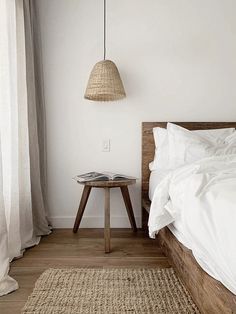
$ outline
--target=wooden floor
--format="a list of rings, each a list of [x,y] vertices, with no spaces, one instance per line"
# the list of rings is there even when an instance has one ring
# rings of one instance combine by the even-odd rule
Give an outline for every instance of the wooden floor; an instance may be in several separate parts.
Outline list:
[[[112,267],[135,268],[139,267],[150,268],[156,267],[161,268],[170,267],[168,262],[157,242],[148,238],[142,231],[138,231],[136,235],[129,229],[113,229],[111,233],[112,238],[111,243],[111,253],[107,254],[104,253],[103,229],[80,229],[76,235],[71,230],[65,229],[56,229],[50,236],[43,237],[39,245],[27,250],[21,259],[12,262],[11,267],[10,275],[16,279],[20,286],[19,290],[0,298],[0,314],[18,314],[26,301],[28,296],[32,291],[35,282],[42,272],[50,267],[57,268],[69,267],[106,268]]]

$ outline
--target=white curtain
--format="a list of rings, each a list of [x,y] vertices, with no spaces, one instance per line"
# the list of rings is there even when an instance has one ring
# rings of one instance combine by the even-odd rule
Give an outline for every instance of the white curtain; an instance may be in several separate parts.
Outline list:
[[[37,117],[32,116],[32,112],[37,112],[36,108],[37,102],[33,101],[32,90],[35,68],[32,68],[32,59],[27,66],[27,57],[29,50],[26,38],[27,34],[33,34],[29,28],[31,25],[30,15],[27,17],[26,13],[30,14],[30,0],[24,2],[23,0],[0,0],[0,296],[17,289],[18,285],[14,279],[10,278],[8,274],[9,268],[9,262],[15,257],[21,256],[25,248],[38,244],[40,238],[38,233],[38,229],[43,230],[40,234],[47,234],[50,232],[47,221],[44,206],[35,209],[33,198],[38,195],[40,200],[43,200],[42,191],[42,186],[40,186],[40,172],[38,178],[32,179],[32,172],[36,173],[35,169],[39,169],[39,148],[38,141],[35,136],[37,135],[37,121],[29,120]],[[37,219],[34,217],[38,218],[40,227],[37,229]],[[30,79],[30,85],[26,82]],[[35,145],[34,149],[30,145]]]

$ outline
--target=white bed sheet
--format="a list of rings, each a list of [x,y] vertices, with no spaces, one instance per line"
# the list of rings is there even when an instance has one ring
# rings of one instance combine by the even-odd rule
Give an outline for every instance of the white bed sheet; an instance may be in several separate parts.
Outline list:
[[[235,243],[236,235],[236,155],[208,158],[187,166],[182,167],[174,171],[160,181],[158,178],[158,171],[152,173],[150,183],[150,190],[155,191],[150,193],[152,204],[149,219],[149,232],[151,237],[154,237],[162,227],[167,226],[181,243],[191,250],[199,265],[210,275],[221,282],[231,291],[236,295],[236,245]]]
[[[160,169],[151,171],[150,177],[149,180],[149,197],[151,201],[154,195],[156,187],[160,184],[159,183],[171,172],[168,170],[163,170]]]

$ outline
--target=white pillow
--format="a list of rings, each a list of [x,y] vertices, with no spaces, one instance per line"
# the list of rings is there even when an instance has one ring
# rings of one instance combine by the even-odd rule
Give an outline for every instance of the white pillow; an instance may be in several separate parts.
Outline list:
[[[168,169],[169,160],[168,162],[169,151],[168,134],[167,129],[158,127],[154,128],[153,129],[153,133],[155,145],[155,154],[153,162],[150,163],[149,166],[150,171],[157,170],[159,169],[162,170]]]
[[[207,130],[208,132],[199,131],[197,132],[192,132],[188,130],[170,123],[168,123],[167,128],[168,133],[169,153],[168,162],[169,169],[175,169],[188,163],[191,163],[206,157],[236,153],[236,135],[235,131],[231,132],[231,129],[227,133],[227,129]]]
[[[236,132],[232,133],[231,135],[227,136],[224,142],[226,144],[233,144],[231,145],[235,144],[236,138]]]
[[[168,135],[170,130],[172,133],[183,132],[192,133],[197,134],[207,140],[213,143],[218,144],[224,143],[224,142],[227,137],[235,132],[235,129],[233,128],[213,129],[199,130],[195,130],[191,131],[187,129],[177,125],[169,122],[168,124],[167,122],[167,127]]]
[[[235,129],[233,128],[216,129],[204,130],[200,130],[190,131],[184,128],[179,126],[172,123],[167,123],[167,129],[158,127],[157,128],[153,128],[153,132],[155,144],[155,153],[154,160],[149,165],[150,171],[157,170],[164,170],[173,169],[170,161],[169,134],[169,130],[171,130],[171,134],[181,132],[187,132],[187,134],[197,134],[202,138],[211,143],[218,144],[222,144],[228,136],[235,133]],[[194,154],[196,158],[198,154],[198,149],[196,146],[195,150],[197,150],[195,153],[193,150],[193,154]],[[174,143],[172,141],[172,154],[173,152],[173,147]],[[171,156],[171,160],[174,158]],[[199,155],[202,156],[202,154]]]

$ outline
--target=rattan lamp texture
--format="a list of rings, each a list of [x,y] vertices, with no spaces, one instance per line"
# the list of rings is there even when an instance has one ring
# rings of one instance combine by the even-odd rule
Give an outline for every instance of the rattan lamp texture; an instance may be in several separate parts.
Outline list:
[[[97,101],[112,101],[121,99],[126,97],[125,91],[123,85],[119,72],[114,62],[108,60],[104,60],[95,64],[91,73],[89,79],[86,91],[84,97],[87,99]]]
[[[104,60],[101,61],[95,64],[90,75],[86,90],[84,97],[86,99],[96,101],[110,101],[119,100],[126,97],[126,95],[122,81],[118,70],[114,62],[110,60],[106,60],[106,0],[104,0]]]

